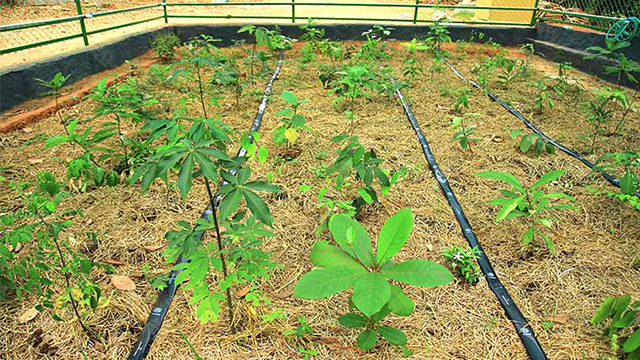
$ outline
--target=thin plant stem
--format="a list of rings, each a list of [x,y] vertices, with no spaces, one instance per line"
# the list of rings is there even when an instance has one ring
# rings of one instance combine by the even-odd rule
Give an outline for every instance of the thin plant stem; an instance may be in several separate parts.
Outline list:
[[[69,275],[66,271],[67,265],[65,258],[60,245],[58,241],[57,237],[54,233],[54,227],[47,222],[36,208],[35,212],[39,218],[43,225],[49,228],[52,234],[52,239],[56,247],[57,251],[59,255],[62,266],[62,272],[66,282],[67,288],[71,289],[71,283]],[[92,338],[96,338],[95,333],[89,328],[85,325],[78,309],[78,305],[72,293],[69,293],[69,298],[75,315],[84,331]]]
[[[222,266],[223,275],[226,281],[228,276],[228,272],[225,258],[223,252],[222,253],[223,247],[222,240],[219,228],[216,207],[215,207],[213,194],[210,186],[209,179],[205,177],[205,185],[209,199],[212,215],[214,222],[216,236],[220,258]],[[234,320],[233,307],[230,288],[226,288],[226,298],[228,307],[229,319],[229,323],[231,328],[232,334],[236,332],[234,324]]]
[[[201,70],[200,66],[198,62],[196,62],[196,68],[197,78],[199,89],[200,100],[202,107],[204,118],[208,118],[206,107],[204,99],[204,93],[202,83],[201,73],[200,69]]]

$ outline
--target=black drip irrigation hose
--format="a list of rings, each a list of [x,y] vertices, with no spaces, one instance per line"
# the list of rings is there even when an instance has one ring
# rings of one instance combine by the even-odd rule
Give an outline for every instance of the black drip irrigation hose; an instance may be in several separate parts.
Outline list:
[[[445,64],[461,79],[467,81],[475,87],[487,94],[490,99],[496,102],[513,115],[523,121],[526,126],[532,131],[543,138],[548,142],[565,153],[577,159],[592,170],[601,174],[608,182],[617,187],[620,188],[619,180],[605,172],[595,168],[594,170],[595,165],[583,157],[573,150],[559,143],[542,132],[521,113],[507,104],[495,95],[476,82],[463,76],[453,65],[446,61]],[[640,192],[636,191],[634,195],[640,199]]]
[[[153,342],[161,327],[178,287],[175,281],[176,277],[181,273],[183,269],[180,269],[171,271],[168,283],[164,289],[159,295],[139,338],[129,355],[127,360],[140,360],[145,358]],[[250,129],[250,134],[257,132],[260,127],[270,94],[272,86],[279,74],[282,67],[284,54],[281,50],[276,68],[267,85],[256,115]],[[200,217],[207,221],[212,214],[212,210],[209,204]],[[236,156],[244,156],[247,152],[245,148],[241,147],[238,151]],[[176,265],[186,262],[187,260],[179,256],[174,265]],[[217,196],[214,200],[214,206],[217,207],[222,196]],[[199,231],[196,236],[200,241],[203,235],[203,231]],[[253,137],[249,135],[250,141],[253,142]]]
[[[396,85],[395,80],[392,79],[395,89],[395,91],[401,102],[407,117],[421,144],[423,152],[430,168],[434,174],[453,211],[456,218],[470,247],[477,247],[479,252],[477,261],[488,283],[488,285],[495,295],[503,308],[508,318],[512,321],[525,348],[531,359],[536,360],[546,360],[547,358],[542,348],[536,338],[534,332],[502,283],[495,272],[488,257],[483,250],[474,233],[469,222],[464,213],[446,177],[440,169],[425,137],[409,105],[406,101],[404,96]]]

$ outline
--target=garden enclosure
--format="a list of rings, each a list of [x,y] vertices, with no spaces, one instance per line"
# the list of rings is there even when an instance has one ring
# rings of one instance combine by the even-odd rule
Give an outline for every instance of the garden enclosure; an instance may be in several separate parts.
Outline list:
[[[133,31],[145,30],[162,23],[178,24],[197,21],[259,20],[263,22],[303,21],[310,17],[323,22],[348,21],[389,22],[421,24],[439,21],[450,23],[511,25],[532,26],[541,21],[574,25],[606,32],[612,24],[621,19],[640,16],[639,3],[632,1],[559,0],[553,1],[526,0],[428,1],[421,0],[389,1],[295,1],[270,0],[260,1],[218,1],[200,2],[193,0],[160,3],[146,0],[103,1],[11,0],[1,0],[0,11],[0,55],[64,41],[66,49],[82,46]]]
[[[80,50],[0,71],[2,131],[14,131],[0,139],[2,190],[1,298],[0,355],[10,358],[38,356],[141,359],[224,358],[430,358],[565,359],[639,355],[637,310],[639,261],[637,212],[638,114],[633,78],[637,77],[637,37],[607,53],[604,33],[571,29],[537,22],[543,17],[602,32],[632,10],[584,16],[575,4],[506,4],[498,1],[456,4],[285,2],[256,2],[240,10],[238,3],[135,3],[133,8],[113,9],[104,3],[90,11],[86,2],[55,2],[55,6],[82,14],[14,27],[7,34],[59,25],[74,27],[67,40],[53,38],[15,46],[3,57],[79,39]],[[324,21],[350,21],[346,24],[308,24],[306,9],[383,8],[352,16],[313,16]],[[162,26],[90,47],[100,34],[140,29],[156,20]],[[264,20],[264,26],[209,24],[228,19]],[[136,18],[108,25],[90,21],[132,15]],[[117,73],[108,80],[92,81],[90,75],[104,71]],[[588,46],[600,46],[600,55],[583,62]],[[603,320],[613,317],[608,338],[601,335]],[[158,59],[146,54],[151,39]],[[38,259],[62,262],[59,270]],[[171,41],[168,47],[158,49],[157,40]],[[31,102],[48,88],[48,98]]]

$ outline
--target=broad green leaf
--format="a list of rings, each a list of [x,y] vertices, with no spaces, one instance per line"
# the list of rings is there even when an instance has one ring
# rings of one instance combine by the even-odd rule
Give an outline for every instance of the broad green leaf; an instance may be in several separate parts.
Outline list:
[[[249,190],[243,189],[242,192],[247,203],[247,206],[256,217],[265,224],[271,226],[273,221],[268,207],[264,201],[255,193]]]
[[[317,299],[329,296],[351,288],[354,284],[363,274],[353,271],[353,269],[345,268],[323,268],[313,270],[302,276],[296,285],[294,292],[294,296],[305,299]]]
[[[620,187],[622,194],[627,195],[632,195],[637,190],[638,186],[638,180],[635,173],[631,169],[627,169],[624,174],[620,180]]]
[[[381,270],[381,274],[387,278],[411,285],[425,287],[433,287],[447,284],[453,280],[453,275],[444,267],[434,262],[423,260],[419,260],[415,259],[391,265]]]
[[[401,288],[395,285],[391,285],[391,295],[388,304],[389,309],[395,314],[401,316],[408,316],[414,311],[415,305],[411,299],[407,296],[406,296]]]
[[[505,219],[511,212],[517,208],[520,203],[524,198],[524,196],[520,196],[520,197],[513,199],[512,199],[508,202],[505,203],[505,204],[500,210],[496,218],[496,222],[498,222]]]
[[[531,147],[532,143],[532,139],[530,135],[525,135],[521,140],[519,144],[520,151],[524,153],[528,152]]]
[[[546,173],[532,186],[532,190],[539,187],[550,183],[551,182],[564,175],[566,171],[564,170],[553,170],[551,171]]]
[[[282,91],[281,96],[284,101],[291,105],[296,105],[298,101],[296,96],[293,92],[284,90],[286,91]]]
[[[257,153],[257,158],[260,164],[263,165],[266,163],[268,156],[268,149],[264,146],[260,146]]]
[[[520,191],[524,191],[522,184],[511,174],[506,172],[502,172],[488,171],[489,172],[484,172],[476,174],[476,176],[502,181],[507,183],[511,185],[515,188]]]
[[[399,251],[408,239],[412,230],[414,218],[410,208],[404,208],[388,219],[382,227],[378,239],[376,254],[378,265],[383,264]]]
[[[371,241],[367,232],[362,225],[347,215],[341,214],[336,214],[331,217],[329,223],[329,229],[334,239],[343,250],[355,257],[367,266],[374,266],[373,254],[371,246]],[[349,244],[347,240],[347,231],[352,227],[355,231],[355,239],[352,244]]]
[[[280,192],[281,190],[279,187],[262,181],[253,181],[244,184],[244,187],[246,187],[252,190],[257,191],[266,191],[276,193]]]
[[[222,220],[226,220],[238,207],[243,196],[241,189],[235,189],[224,196],[220,202],[219,209],[219,215]]]
[[[394,345],[406,345],[407,341],[406,335],[402,331],[398,329],[393,327],[383,326],[378,326],[377,331],[380,335],[390,343]]]
[[[366,324],[366,318],[365,318],[358,314],[354,313],[348,313],[344,315],[339,317],[338,320],[340,324],[346,327],[353,328],[364,327]]]
[[[356,260],[350,255],[338,247],[331,245],[325,241],[319,241],[314,244],[312,252],[310,254],[310,260],[315,266],[322,267],[332,267],[349,268],[362,273],[366,273],[366,269]]]
[[[377,340],[377,334],[375,331],[371,330],[365,330],[359,334],[357,338],[357,342],[358,346],[361,350],[369,350],[373,348],[376,344]]]
[[[623,351],[626,353],[630,353],[634,351],[640,347],[640,328],[637,328],[634,332],[623,344]]]
[[[391,291],[390,286],[386,279],[384,277],[377,273],[370,272],[362,275],[358,281],[354,284],[352,300],[358,309],[365,315],[369,317],[381,310],[384,305],[389,301]]]
[[[284,132],[284,136],[291,144],[295,144],[298,138],[298,133],[296,129],[294,128],[289,128]]]
[[[182,198],[184,199],[188,193],[191,187],[192,183],[192,175],[194,166],[193,155],[189,154],[185,159],[181,166],[179,173],[178,180],[178,187],[180,191]]]
[[[298,128],[302,127],[305,125],[306,121],[304,117],[298,114],[297,114],[293,116],[292,116],[291,120],[293,124],[294,125]]]
[[[203,174],[206,177],[212,182],[216,182],[218,177],[216,172],[216,168],[214,163],[206,156],[197,152],[195,154],[195,158],[198,163],[199,164]]]

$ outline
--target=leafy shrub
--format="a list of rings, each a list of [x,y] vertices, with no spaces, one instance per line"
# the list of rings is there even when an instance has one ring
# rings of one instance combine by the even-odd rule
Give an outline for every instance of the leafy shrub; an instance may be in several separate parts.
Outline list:
[[[175,34],[171,33],[163,33],[155,35],[151,40],[150,43],[152,49],[157,55],[161,60],[162,62],[166,63],[171,61],[175,58],[176,52],[176,48],[179,46],[180,40]]]
[[[615,357],[625,360],[631,360],[640,358],[640,322],[637,315],[640,310],[640,301],[631,302],[633,298],[628,294],[616,297],[608,297],[599,307],[592,318],[591,323],[595,326],[608,319],[612,320],[605,329],[605,335],[611,338],[611,349]]]
[[[511,173],[490,171],[476,174],[478,176],[501,181],[511,185],[511,189],[498,190],[503,196],[490,201],[488,204],[502,206],[496,218],[496,222],[514,219],[520,217],[525,217],[528,223],[528,229],[522,236],[522,244],[524,248],[533,242],[537,236],[542,238],[550,252],[555,253],[554,244],[548,235],[544,232],[540,226],[552,229],[553,219],[544,213],[560,210],[573,210],[577,208],[570,204],[552,204],[553,199],[565,199],[573,202],[577,202],[573,197],[561,192],[546,193],[539,188],[548,184],[564,175],[565,170],[553,170],[544,174],[531,187],[526,187]]]

